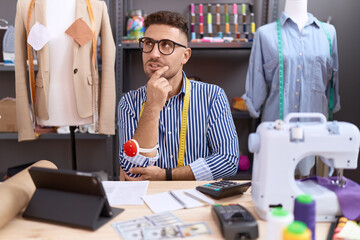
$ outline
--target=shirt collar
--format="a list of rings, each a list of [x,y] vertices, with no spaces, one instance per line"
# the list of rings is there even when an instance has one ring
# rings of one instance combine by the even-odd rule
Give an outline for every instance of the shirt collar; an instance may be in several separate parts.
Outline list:
[[[320,23],[319,20],[310,13],[306,13],[308,14],[308,22],[305,26],[313,24],[319,28],[320,27]],[[286,23],[288,19],[292,21],[289,15],[288,15],[283,11],[280,17],[280,21],[282,26]]]
[[[184,72],[185,71],[182,71],[183,75],[183,80],[182,87],[179,93],[180,95],[180,93],[184,93],[185,95],[186,89],[186,78],[187,78]]]

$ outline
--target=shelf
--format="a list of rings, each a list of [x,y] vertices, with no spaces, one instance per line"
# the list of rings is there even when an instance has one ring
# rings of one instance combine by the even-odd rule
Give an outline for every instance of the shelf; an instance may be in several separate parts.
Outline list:
[[[215,50],[220,49],[218,50],[231,49],[251,49],[252,45],[252,42],[241,42],[221,43],[199,43],[189,42],[189,47],[193,49],[208,49]],[[125,42],[119,44],[119,47],[123,47],[125,49],[129,49],[131,50],[135,49],[139,49],[138,44],[139,43],[134,42],[129,43],[127,42],[123,43]]]
[[[5,65],[7,66],[3,65],[0,65],[0,71],[15,71],[15,65]],[[38,66],[36,65],[34,65],[34,70],[36,71],[38,70]]]
[[[83,139],[90,140],[105,139],[113,136],[111,135],[96,134],[80,133],[75,133],[75,139]],[[41,140],[47,140],[52,139],[59,140],[66,139],[70,139],[70,134],[66,134],[48,133],[44,133],[46,134],[41,134],[38,139]],[[18,134],[16,133],[0,133],[0,140],[17,140],[18,138]]]
[[[252,169],[251,167],[246,171],[238,171],[236,175],[228,177],[223,178],[226,180],[251,180],[252,178]]]
[[[252,42],[239,42],[221,43],[200,43],[190,42],[189,45],[190,48],[195,49],[210,49],[214,50],[219,49],[251,49],[252,45]]]
[[[0,65],[0,71],[15,71],[15,65],[10,65],[4,66],[6,65]],[[102,67],[100,63],[98,66],[98,70],[101,71]],[[35,72],[36,71],[38,70],[38,66],[36,64],[34,67]]]
[[[0,71],[14,71],[15,70],[15,66],[14,65],[10,65],[4,66],[6,65],[0,65]]]
[[[231,112],[234,119],[251,119],[251,117],[249,113],[250,112],[235,111],[233,111]]]

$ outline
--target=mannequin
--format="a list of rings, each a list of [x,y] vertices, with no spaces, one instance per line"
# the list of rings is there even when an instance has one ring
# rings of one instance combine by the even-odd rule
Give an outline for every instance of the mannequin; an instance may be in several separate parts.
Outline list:
[[[62,1],[52,0],[18,0],[15,24],[15,46],[16,62],[15,66],[17,107],[17,121],[19,132],[19,141],[35,139],[33,119],[36,119],[36,124],[43,126],[76,126],[93,123],[98,126],[97,133],[106,134],[115,134],[115,74],[114,70],[115,58],[115,48],[106,4],[102,1],[91,0],[89,4],[84,0],[66,0]],[[29,42],[30,35],[35,39],[41,39],[42,35],[31,35],[33,28],[37,27],[35,23],[39,24],[49,37],[44,42],[38,49],[31,45],[36,51],[38,66],[35,83],[34,114],[29,106],[30,90],[27,85],[26,68],[27,53],[26,42]],[[99,79],[97,62],[93,61],[93,40],[97,41],[99,36],[101,40],[102,79]],[[90,32],[90,36],[82,44],[77,40],[85,37],[84,29]],[[72,26],[76,26],[73,31],[72,36],[68,31]],[[92,22],[90,15],[89,5],[94,17]],[[29,11],[31,15],[29,26],[27,20]],[[34,3],[32,11],[29,10],[30,3]],[[31,32],[27,37],[27,29]],[[79,24],[78,19],[83,25]]]
[[[307,12],[307,0],[287,0],[284,9],[278,21],[261,26],[257,29],[250,57],[246,81],[246,91],[243,97],[252,117],[257,118],[261,115],[262,121],[273,121],[281,119],[291,112],[319,112],[327,116],[331,116],[333,112],[340,110],[340,101],[338,81],[338,62],[336,30],[331,24],[322,23],[311,14]],[[299,165],[299,174],[303,176],[308,175],[315,160],[301,161]],[[283,59],[283,75],[279,74],[280,65],[281,55]],[[281,38],[277,38],[279,31]],[[283,52],[279,51],[279,44]]]
[[[46,0],[46,12],[47,28],[49,31],[52,38],[49,42],[50,73],[49,102],[49,119],[45,120],[38,117],[37,122],[43,126],[76,126],[90,124],[93,122],[92,116],[84,118],[81,118],[78,114],[76,108],[74,85],[72,81],[72,51],[74,43],[73,39],[65,33],[66,29],[75,21],[75,14],[76,0],[65,0],[61,1],[53,0]],[[62,51],[58,51],[58,49],[62,49]]]
[[[286,0],[285,5],[284,12],[291,17],[291,18],[298,26],[300,32],[308,21],[307,8],[307,0]]]

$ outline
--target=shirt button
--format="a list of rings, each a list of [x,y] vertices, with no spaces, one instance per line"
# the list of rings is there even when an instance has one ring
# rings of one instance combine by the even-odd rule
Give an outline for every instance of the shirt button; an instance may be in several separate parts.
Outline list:
[[[301,67],[301,65],[298,65],[298,69],[302,68]]]
[[[171,131],[169,131],[168,134],[171,135]]]
[[[297,82],[301,81],[299,80],[301,79],[296,79]]]
[[[296,110],[298,107],[298,105],[297,105],[294,106]]]
[[[167,110],[170,110],[172,108],[168,107]]]
[[[299,55],[302,56],[302,52],[300,52]]]
[[[74,70],[74,74],[75,74],[79,71],[78,70],[76,67]]]
[[[296,92],[296,95],[300,94],[298,93],[300,92]]]
[[[171,160],[173,157],[173,155],[170,155]]]

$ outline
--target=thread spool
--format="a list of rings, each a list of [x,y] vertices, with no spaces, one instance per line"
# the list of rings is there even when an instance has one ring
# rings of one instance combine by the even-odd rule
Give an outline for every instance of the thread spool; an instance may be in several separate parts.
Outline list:
[[[248,156],[244,155],[240,155],[239,158],[239,167],[238,169],[242,171],[246,171],[248,170],[250,166],[250,162]]]
[[[269,240],[277,240],[282,239],[283,232],[286,227],[294,220],[294,217],[292,213],[284,209],[280,208],[275,208],[268,214],[267,221],[267,230],[266,239]]]
[[[300,221],[294,221],[286,227],[283,232],[283,240],[311,240],[312,234],[309,228],[307,228],[306,224]]]
[[[315,200],[310,195],[306,194],[301,194],[300,196],[299,194],[295,200],[294,211],[294,219],[298,221],[304,222],[311,231],[312,235],[312,240],[315,240],[315,227],[316,221],[315,204]]]

